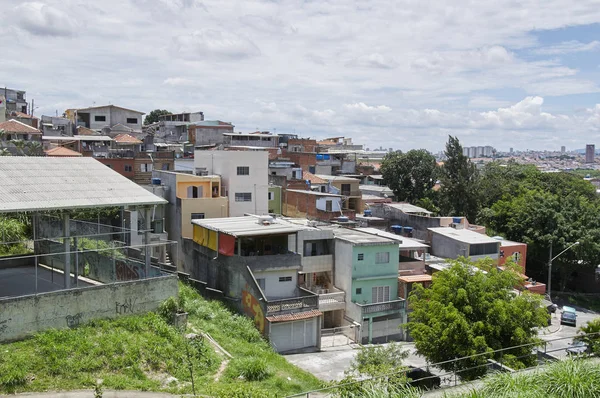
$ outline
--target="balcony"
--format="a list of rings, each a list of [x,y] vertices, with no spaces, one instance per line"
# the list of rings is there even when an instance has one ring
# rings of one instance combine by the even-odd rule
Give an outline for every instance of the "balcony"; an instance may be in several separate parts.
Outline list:
[[[221,261],[229,263],[233,265],[242,264],[249,267],[253,271],[259,271],[279,269],[288,269],[293,268],[300,269],[301,265],[301,256],[298,254],[290,252],[286,254],[251,255],[245,256],[239,256],[237,255],[229,257],[222,257]]]
[[[307,296],[267,301],[267,315],[279,315],[287,313],[296,312],[307,311],[319,308],[319,301],[317,295],[311,295]]]
[[[353,197],[362,197],[362,194],[360,190],[358,189],[351,190],[353,189],[349,190],[341,190],[340,193],[342,196]]]
[[[330,292],[332,293],[319,294],[318,298],[319,302],[319,310],[323,311],[344,310],[346,305],[345,300],[345,292],[343,291]]]
[[[327,272],[332,271],[333,265],[333,255],[329,254],[327,255],[305,256],[301,259],[302,268],[302,272],[307,273]]]
[[[365,315],[384,312],[392,312],[399,311],[405,308],[405,300],[399,299],[400,300],[389,301],[380,303],[366,304],[362,304],[356,303],[356,305],[360,307],[363,316]]]

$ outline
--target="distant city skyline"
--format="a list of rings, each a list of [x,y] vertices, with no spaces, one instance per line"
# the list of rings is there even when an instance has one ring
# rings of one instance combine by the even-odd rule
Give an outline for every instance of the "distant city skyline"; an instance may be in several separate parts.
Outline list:
[[[600,9],[594,0],[581,0],[574,4],[565,0],[537,1],[506,6],[499,2],[470,3],[468,10],[444,2],[397,4],[380,1],[356,4],[343,0],[324,2],[224,2],[213,0],[144,0],[91,2],[47,0],[20,3],[2,0],[3,54],[0,60],[0,85],[27,91],[28,100],[35,99],[37,116],[61,114],[66,108],[113,104],[146,112],[159,108],[174,112],[203,111],[207,120],[231,121],[239,131],[265,130],[321,138],[344,135],[365,146],[401,149],[425,148],[435,153],[443,149],[448,135],[457,136],[465,147],[490,145],[501,151],[534,149],[541,150],[579,149],[600,138],[600,40]]]

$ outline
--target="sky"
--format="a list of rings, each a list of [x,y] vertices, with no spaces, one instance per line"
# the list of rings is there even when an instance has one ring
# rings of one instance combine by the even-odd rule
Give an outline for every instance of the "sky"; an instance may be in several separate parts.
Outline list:
[[[46,0],[35,2],[0,0],[0,85],[27,91],[27,98],[35,100],[35,116],[62,114],[64,109],[112,104],[146,112],[158,108],[174,112],[203,111],[206,120],[232,121],[237,132],[270,131],[320,139],[343,135],[371,149],[382,147],[404,150],[423,148],[436,152],[443,149],[449,135],[457,136],[464,146],[491,145],[500,150],[583,148],[588,142],[600,146],[600,5],[598,0],[395,1],[301,0],[266,1],[188,0]]]

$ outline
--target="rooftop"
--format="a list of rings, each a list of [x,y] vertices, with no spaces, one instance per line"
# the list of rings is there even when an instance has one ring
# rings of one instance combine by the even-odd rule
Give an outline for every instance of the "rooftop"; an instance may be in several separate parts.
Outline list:
[[[106,108],[111,108],[111,107],[120,109],[140,114],[141,115],[145,114],[146,113],[142,112],[114,105],[106,105],[102,106],[97,106],[85,108],[80,108],[75,111],[79,112],[97,109]]]
[[[64,147],[55,147],[45,151],[46,155],[48,156],[61,157],[80,157],[83,155],[80,153]]]
[[[371,234],[359,231],[357,229],[337,228],[338,229],[333,229],[334,235],[337,238],[348,242],[353,244],[366,246],[371,245],[390,245],[395,243],[394,241],[386,238]]]
[[[318,191],[306,190],[289,189],[286,191],[290,192],[294,192],[304,194],[319,196],[323,196],[340,198],[343,196],[339,195],[319,192]]]
[[[275,137],[279,137],[278,135],[274,134],[254,133],[223,133],[224,136],[231,136],[250,137],[268,137],[270,138]]]
[[[120,134],[114,137],[114,141],[118,143],[118,144],[129,145],[141,144],[144,142],[134,137],[129,134],[123,133],[125,134]]]
[[[386,206],[392,207],[405,213],[409,214],[413,213],[417,213],[432,214],[431,212],[426,209],[407,203],[389,203],[391,204],[386,204]]]
[[[422,274],[420,275],[409,275],[398,277],[398,280],[402,282],[408,283],[421,282],[428,282],[432,281],[432,276],[428,274]]]
[[[8,156],[0,158],[0,212],[44,211],[50,210],[135,205],[152,205],[165,204],[165,200],[154,195],[132,181],[92,158],[88,157],[36,157]]]
[[[208,121],[204,120],[206,121],[199,121],[192,123],[196,126],[200,126],[203,127],[207,126],[218,127],[235,127],[230,123],[217,120],[212,121]]]
[[[428,228],[428,230],[433,232],[444,236],[464,243],[473,244],[496,243],[500,243],[499,241],[488,236],[483,234],[466,229],[458,229],[447,227],[436,227],[434,228]]]
[[[327,184],[327,181],[307,171],[304,171],[303,174],[303,179],[306,180],[310,181],[313,184]]]
[[[411,250],[424,249],[429,248],[429,245],[423,243],[417,240],[413,239],[374,228],[356,228],[355,230],[379,236],[399,242],[399,246],[400,250]]]
[[[346,177],[342,176],[334,176],[330,175],[314,174],[318,177],[326,181],[345,182],[359,182],[359,180],[355,178]]]
[[[41,134],[40,130],[21,122],[14,119],[10,119],[10,120],[0,123],[0,130],[4,130],[7,133],[34,134]]]
[[[111,141],[113,140],[110,136],[94,135],[77,135],[73,136],[42,136],[42,140],[55,141]]]
[[[359,189],[362,191],[368,191],[384,193],[389,193],[393,195],[393,191],[388,187],[387,186],[371,185],[359,185]]]
[[[271,223],[265,224],[259,223],[260,216],[244,216],[242,217],[214,218],[212,219],[193,219],[192,223],[208,229],[223,233],[237,237],[258,236],[266,235],[285,234],[295,233],[299,231],[309,229],[308,227],[303,226],[291,223],[281,219],[272,219]]]
[[[513,241],[508,240],[500,236],[494,236],[492,238],[500,242],[500,243],[502,247],[517,246],[525,245],[525,243],[524,243]]]
[[[78,126],[77,129],[77,134],[82,135],[86,135],[90,136],[97,135],[99,134],[95,131],[84,126]]]

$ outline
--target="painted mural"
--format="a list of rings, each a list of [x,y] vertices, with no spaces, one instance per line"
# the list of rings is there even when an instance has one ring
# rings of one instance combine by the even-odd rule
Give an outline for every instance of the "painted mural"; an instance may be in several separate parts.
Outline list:
[[[246,285],[246,288],[242,290],[242,300],[244,312],[250,317],[254,320],[256,326],[262,334],[264,333],[265,327],[265,318],[263,310],[258,300],[250,293],[248,285]]]

